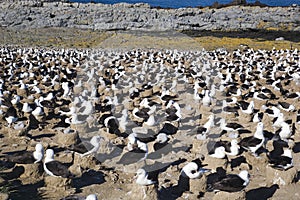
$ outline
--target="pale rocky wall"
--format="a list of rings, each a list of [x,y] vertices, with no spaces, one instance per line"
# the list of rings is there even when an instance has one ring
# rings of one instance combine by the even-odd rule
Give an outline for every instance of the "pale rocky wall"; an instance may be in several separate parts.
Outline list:
[[[158,9],[150,8],[149,4],[140,4],[132,5],[123,3],[114,5],[66,3],[31,1],[0,1],[0,26],[5,27],[12,27],[22,29],[52,27],[72,27],[88,29],[103,30],[152,30],[159,31],[172,29],[173,30],[210,30],[233,31],[264,29],[273,30],[281,30],[300,31],[300,6],[290,7],[250,7],[234,6],[217,9],[204,8]]]

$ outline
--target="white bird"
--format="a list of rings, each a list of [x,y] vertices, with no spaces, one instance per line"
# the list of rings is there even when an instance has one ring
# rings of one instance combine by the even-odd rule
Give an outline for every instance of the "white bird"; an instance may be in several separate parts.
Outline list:
[[[244,170],[243,170],[238,174],[228,174],[224,176],[219,178],[211,183],[208,184],[207,187],[209,191],[222,191],[233,192],[237,192],[245,188],[249,183],[249,175],[248,171]]]
[[[17,112],[15,108],[13,107],[9,107],[7,111],[6,112],[6,113],[4,117],[8,124],[8,127],[11,127],[11,124],[17,121],[18,119]]]
[[[78,144],[79,145],[74,145],[69,148],[69,150],[72,150],[77,152],[81,154],[79,155],[82,157],[96,153],[97,153],[98,149],[99,151],[100,145],[100,141],[104,139],[100,136],[96,135],[97,136],[93,136],[89,142],[88,141],[84,141]]]
[[[252,114],[254,109],[254,101],[250,101],[250,102],[246,110],[242,110],[243,113],[248,114]]]
[[[217,147],[212,154],[209,154],[209,156],[216,158],[222,159],[226,157],[225,148],[224,146],[219,146],[221,147]]]
[[[44,154],[44,149],[41,143],[37,143],[35,147],[35,151],[34,152],[24,151],[19,151],[11,153],[5,156],[7,160],[7,161],[20,164],[28,164],[37,163],[41,161],[42,161]]]
[[[51,101],[54,97],[53,93],[52,92],[48,93],[48,94],[44,99],[44,100],[49,101]]]
[[[155,184],[159,183],[158,182],[158,171],[152,171],[147,173],[144,169],[138,169],[136,173],[136,178],[137,176],[136,182],[137,184],[145,186]]]
[[[125,109],[123,110],[122,111],[122,115],[119,119],[118,117],[119,125],[119,127],[121,131],[126,131],[126,126],[128,123],[128,111],[129,110]]]
[[[54,160],[54,153],[53,149],[47,149],[46,152],[46,154],[43,166],[46,173],[51,176],[58,177],[68,178],[72,175],[71,174],[69,171],[67,166],[62,163],[58,161]]]
[[[59,200],[98,200],[97,196],[95,195],[97,194],[91,194],[85,197],[77,195],[71,195],[61,199]]]
[[[39,106],[35,108],[36,109],[32,111],[32,114],[35,116],[40,116],[44,114],[44,112],[42,108],[43,107],[39,107]]]
[[[202,175],[203,174],[210,171],[209,169],[200,168],[202,167],[200,162],[194,161],[192,161],[184,166],[181,171],[181,176],[186,177],[192,179],[196,179],[201,177]]]
[[[205,106],[210,106],[211,102],[210,90],[209,92],[209,90],[205,90],[205,95],[202,100],[202,104]]]
[[[28,113],[32,111],[33,110],[26,101],[23,105],[22,110],[24,113]]]
[[[33,155],[36,161],[33,163],[37,163],[41,161],[42,161],[44,154],[44,149],[42,144],[41,143],[37,143],[35,147],[35,152],[34,150]]]
[[[214,114],[210,114],[212,115],[209,115],[208,120],[203,126],[205,128],[206,128],[209,132],[210,128],[214,127]]]
[[[290,126],[290,125],[285,122],[283,122],[281,123],[281,127],[278,131],[277,130],[275,134],[278,134],[282,140],[286,141],[291,137],[292,133]]]
[[[11,101],[12,104],[15,105],[19,103],[21,99],[20,96],[16,95],[15,95],[13,99]]]
[[[243,147],[244,149],[248,150],[255,154],[258,149],[264,144],[265,140],[264,133],[263,135],[264,124],[261,122],[259,122],[257,126],[256,131],[253,136],[243,138],[240,142],[239,145]]]
[[[73,125],[82,124],[86,122],[85,120],[83,121],[79,121],[78,119],[78,115],[75,113],[73,113],[70,118],[66,118],[66,123],[73,124]]]
[[[63,97],[65,97],[69,96],[70,91],[69,84],[68,82],[62,82],[61,84],[63,91],[64,89]]]
[[[225,151],[226,155],[232,156],[236,156],[238,155],[240,150],[240,146],[238,145],[238,141],[235,139],[233,139],[230,144],[231,144],[230,148],[230,152]]]
[[[282,123],[285,121],[284,116],[284,115],[285,114],[281,113],[277,116],[279,117],[274,118],[273,123],[273,125],[271,126],[276,127],[281,127]]]

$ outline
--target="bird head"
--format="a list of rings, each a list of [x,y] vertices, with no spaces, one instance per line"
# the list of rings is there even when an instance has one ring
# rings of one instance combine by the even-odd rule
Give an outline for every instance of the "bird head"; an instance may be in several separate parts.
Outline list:
[[[101,136],[97,135],[95,136],[93,136],[90,141],[90,143],[94,146],[98,146],[100,142],[103,138]]]
[[[41,143],[37,143],[35,147],[35,151],[38,152],[43,152],[44,148],[43,150],[43,145]]]
[[[47,149],[46,151],[45,162],[54,160],[54,153],[53,149]]]
[[[239,177],[243,179],[245,181],[244,185],[247,185],[249,181],[250,175],[248,172],[249,171],[243,170],[239,173]]]
[[[97,196],[95,194],[91,194],[87,196],[85,200],[97,200]]]
[[[165,133],[161,133],[157,135],[157,137],[156,141],[160,143],[163,143],[167,141],[168,139],[167,135]]]

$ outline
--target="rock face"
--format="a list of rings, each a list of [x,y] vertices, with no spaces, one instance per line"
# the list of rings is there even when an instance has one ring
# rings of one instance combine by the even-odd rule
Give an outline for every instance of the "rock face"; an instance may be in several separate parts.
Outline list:
[[[241,6],[231,6],[218,9],[200,8],[162,9],[151,8],[148,4],[130,4],[122,3],[113,5],[97,4],[90,4],[53,2],[21,1],[1,1],[0,6],[0,26],[5,27],[12,27],[20,29],[25,29],[51,27],[68,27],[101,30],[137,30],[160,31],[173,29],[174,30],[209,30],[232,31],[269,29],[272,30],[281,30],[300,31],[299,21],[300,15],[300,6],[288,7],[263,7],[253,6],[249,7]]]

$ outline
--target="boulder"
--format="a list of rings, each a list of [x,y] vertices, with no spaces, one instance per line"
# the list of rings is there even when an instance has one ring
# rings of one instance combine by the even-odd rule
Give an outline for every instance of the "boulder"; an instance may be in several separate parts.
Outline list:
[[[293,182],[297,176],[297,172],[298,173],[295,167],[289,169],[285,171],[280,171],[282,170],[275,169],[269,166],[266,166],[266,180],[268,184],[274,184],[283,185],[288,185],[292,183],[294,183]]]
[[[6,193],[0,193],[0,199],[3,200],[9,200],[9,195]]]
[[[1,187],[7,184],[7,181],[1,177],[0,178],[0,187]]]

